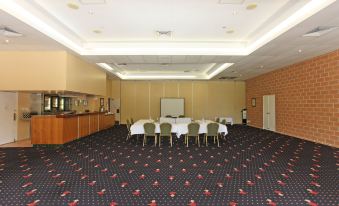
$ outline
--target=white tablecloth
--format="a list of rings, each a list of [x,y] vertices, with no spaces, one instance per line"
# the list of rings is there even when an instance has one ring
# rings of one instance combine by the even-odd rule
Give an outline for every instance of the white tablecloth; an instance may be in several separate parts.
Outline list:
[[[160,117],[159,121],[161,122],[159,123],[165,123],[165,122],[173,124],[174,123],[191,123],[191,118],[172,118],[164,117]]]
[[[156,127],[155,133],[160,133],[160,124],[157,122],[152,121],[154,120],[139,120],[132,125],[130,129],[131,129],[131,135],[144,134],[144,129],[143,125],[146,123],[151,122],[155,123]],[[172,133],[176,133],[177,137],[179,137],[184,134],[187,134],[188,132],[188,124],[190,123],[172,123]],[[195,121],[200,124],[199,133],[200,134],[205,134],[207,131],[207,124],[211,123],[214,121],[207,120],[203,121]],[[221,133],[228,134],[227,128],[225,125],[219,124],[219,127],[218,132]]]
[[[161,116],[159,120],[161,124],[162,123],[166,123],[165,122],[169,123],[173,124],[171,123],[175,123],[175,119],[177,118],[162,117]]]
[[[191,118],[176,118],[175,123],[191,123]]]
[[[227,124],[229,124],[233,125],[234,124],[233,119],[232,117],[216,117],[220,119],[220,122],[225,119]]]

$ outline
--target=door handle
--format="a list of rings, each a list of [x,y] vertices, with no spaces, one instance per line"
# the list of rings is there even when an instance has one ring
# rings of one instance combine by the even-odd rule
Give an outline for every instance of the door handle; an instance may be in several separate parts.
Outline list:
[[[13,121],[16,121],[16,113],[13,113]]]

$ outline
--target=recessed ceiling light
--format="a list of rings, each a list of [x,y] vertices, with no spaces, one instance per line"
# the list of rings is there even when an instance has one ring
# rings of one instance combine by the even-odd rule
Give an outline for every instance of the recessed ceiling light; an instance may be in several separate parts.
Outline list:
[[[303,51],[300,49],[297,51],[300,53]]]
[[[246,8],[248,10],[253,10],[257,8],[257,4],[255,3],[250,3],[252,4],[248,4]]]
[[[70,2],[68,4],[67,2],[67,7],[69,7],[71,9],[75,10],[79,9],[79,5],[75,4],[77,3]]]
[[[262,65],[260,65],[260,68],[263,69],[265,67]]]
[[[93,33],[99,34],[103,32],[102,31],[97,29],[92,31],[94,32]]]
[[[226,33],[231,34],[235,32],[233,29],[230,29],[226,31]]]
[[[9,39],[5,39],[5,43],[8,44],[10,42]]]

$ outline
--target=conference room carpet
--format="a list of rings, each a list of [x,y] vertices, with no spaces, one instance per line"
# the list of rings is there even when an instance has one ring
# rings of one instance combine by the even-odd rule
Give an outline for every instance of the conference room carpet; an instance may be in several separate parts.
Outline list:
[[[154,147],[151,141],[143,148],[140,141],[137,145],[135,137],[126,142],[126,129],[122,126],[115,127],[59,147],[17,148],[0,148],[0,205],[22,205],[61,206],[65,205],[122,206],[144,206],[148,205],[169,206],[184,206],[188,205],[209,206],[244,205],[339,205],[338,194],[338,149],[254,128],[243,126],[235,126],[229,127],[229,133],[219,149],[212,143],[207,147],[203,146],[199,148],[191,142],[188,149],[183,144],[183,139],[176,141],[171,149],[167,140],[162,148]]]

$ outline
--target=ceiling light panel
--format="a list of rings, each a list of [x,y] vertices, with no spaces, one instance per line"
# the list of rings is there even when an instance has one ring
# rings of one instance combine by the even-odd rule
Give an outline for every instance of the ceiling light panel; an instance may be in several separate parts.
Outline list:
[[[334,27],[324,26],[320,26],[303,35],[303,37],[319,37],[332,31],[339,28],[339,27]]]

